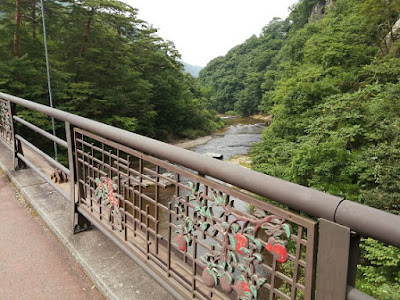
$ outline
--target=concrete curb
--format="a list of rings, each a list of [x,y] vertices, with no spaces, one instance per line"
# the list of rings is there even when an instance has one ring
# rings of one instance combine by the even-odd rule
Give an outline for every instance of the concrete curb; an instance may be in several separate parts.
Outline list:
[[[12,152],[0,141],[0,167],[12,182],[60,241],[70,253],[103,295],[108,299],[132,299],[149,300],[162,298],[166,300],[174,298],[123,252],[97,229],[93,229],[74,235],[72,229],[71,205],[30,169],[13,171]]]

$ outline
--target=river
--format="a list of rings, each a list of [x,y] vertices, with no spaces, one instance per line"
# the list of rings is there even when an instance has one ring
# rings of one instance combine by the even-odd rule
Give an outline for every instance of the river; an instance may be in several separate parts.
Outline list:
[[[197,146],[188,149],[201,154],[205,154],[209,152],[222,154],[226,161],[238,156],[244,156],[248,154],[252,145],[260,140],[262,135],[262,130],[266,127],[267,123],[264,121],[247,117],[248,118],[238,117],[230,117],[225,119],[226,126],[218,132],[204,140],[198,140],[203,143],[200,144],[196,141]],[[158,196],[158,201],[165,206],[173,199],[175,192],[175,188],[173,185],[161,190]],[[167,217],[169,216],[161,214],[159,217],[164,226],[160,226],[160,232],[163,236],[167,234]],[[237,199],[235,202],[235,207],[239,210],[246,212],[248,212],[249,207],[247,203]],[[155,190],[153,184],[143,190],[143,192],[149,197],[154,199],[155,195]],[[142,210],[146,205],[150,205],[150,213],[154,216],[154,205],[144,200]]]
[[[224,160],[228,160],[236,156],[240,156],[248,154],[252,145],[261,140],[262,131],[267,125],[264,121],[247,117],[223,117],[226,124],[224,128],[212,136],[210,140],[205,143],[190,149],[195,152],[203,154],[210,153],[217,153],[223,155]]]

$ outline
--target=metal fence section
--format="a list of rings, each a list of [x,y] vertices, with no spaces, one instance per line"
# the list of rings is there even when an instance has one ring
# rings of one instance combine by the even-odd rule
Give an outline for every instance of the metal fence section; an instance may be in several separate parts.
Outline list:
[[[168,282],[188,298],[208,299],[213,298],[229,299],[238,295],[245,298],[282,299],[312,299],[314,282],[316,222],[258,200],[252,196],[178,166],[158,159],[82,130],[74,129],[74,135],[79,187],[78,209],[93,223],[112,233],[113,238],[127,245],[132,252],[146,262]]]
[[[355,288],[360,237],[368,237],[400,248],[400,217],[395,215],[221,161],[216,160],[148,138],[91,120],[6,94],[0,92],[0,139],[14,151],[14,168],[27,166],[33,169],[66,199],[71,201],[71,217],[74,233],[96,226],[177,298],[220,299],[242,298],[247,299],[372,299]],[[68,149],[68,167],[61,165],[18,133],[18,126],[24,126]],[[66,140],[57,137],[15,115],[15,106],[21,106],[64,122]],[[66,193],[48,178],[23,154],[22,147],[42,157],[56,168],[70,177],[70,192]],[[267,198],[279,204],[274,205],[259,199]]]
[[[12,148],[13,145],[13,128],[12,115],[10,102],[2,99],[0,99],[0,139],[5,142],[5,144]]]

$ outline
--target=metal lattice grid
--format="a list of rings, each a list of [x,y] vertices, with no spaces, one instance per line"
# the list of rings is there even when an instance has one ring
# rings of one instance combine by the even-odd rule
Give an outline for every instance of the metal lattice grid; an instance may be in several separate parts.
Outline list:
[[[110,232],[115,240],[124,245],[183,295],[189,298],[210,299],[235,299],[238,293],[241,297],[269,299],[311,299],[314,284],[313,271],[315,267],[315,234],[316,222],[257,199],[245,191],[240,191],[224,183],[197,174],[187,169],[158,159],[82,130],[74,130],[79,193],[78,206],[92,222]],[[278,262],[286,256],[285,262]]]

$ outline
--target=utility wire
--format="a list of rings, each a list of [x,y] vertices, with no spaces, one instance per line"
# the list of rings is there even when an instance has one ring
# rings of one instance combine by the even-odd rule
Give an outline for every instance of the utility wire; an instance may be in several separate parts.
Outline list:
[[[49,60],[47,42],[47,38],[45,21],[44,6],[43,0],[40,0],[41,5],[42,21],[43,33],[44,41],[45,57],[46,63],[47,79],[48,91],[49,97],[50,107],[53,108],[53,104],[51,86],[50,71]],[[58,156],[57,145],[55,141],[54,144],[54,156],[56,161],[58,161]],[[52,117],[52,127],[53,135],[56,136],[55,124],[54,117]]]

